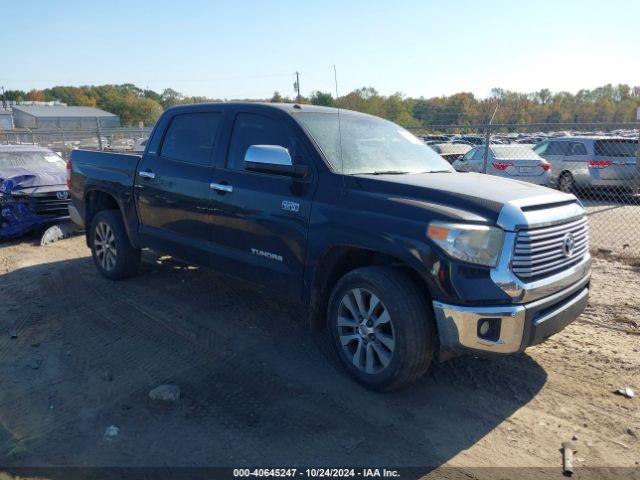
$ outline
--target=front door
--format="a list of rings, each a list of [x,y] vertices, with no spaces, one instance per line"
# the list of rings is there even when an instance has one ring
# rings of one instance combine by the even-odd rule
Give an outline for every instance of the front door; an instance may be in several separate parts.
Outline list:
[[[237,276],[256,282],[285,296],[297,299],[301,297],[303,272],[309,220],[315,183],[315,172],[310,168],[306,179],[298,180],[282,175],[260,173],[244,170],[244,157],[250,145],[275,145],[287,148],[294,163],[309,163],[309,157],[305,152],[300,137],[286,121],[264,114],[239,112],[235,117],[226,162],[221,168],[216,169],[212,186],[213,237],[217,248],[217,258],[224,263],[220,268],[230,269]]]

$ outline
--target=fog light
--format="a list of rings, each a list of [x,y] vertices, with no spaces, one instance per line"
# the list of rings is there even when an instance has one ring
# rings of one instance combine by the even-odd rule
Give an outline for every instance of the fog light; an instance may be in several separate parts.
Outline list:
[[[478,320],[477,327],[477,336],[482,339],[495,342],[500,339],[501,323],[501,318],[482,318]]]
[[[487,320],[485,320],[481,322],[479,328],[479,332],[481,336],[485,336],[489,333],[490,327],[490,322]]]

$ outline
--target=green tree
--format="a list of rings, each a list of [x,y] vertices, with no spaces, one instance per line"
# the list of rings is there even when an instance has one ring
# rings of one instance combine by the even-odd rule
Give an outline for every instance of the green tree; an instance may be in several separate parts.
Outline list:
[[[331,94],[327,92],[315,91],[310,95],[309,102],[314,105],[325,106],[334,106],[334,100]]]

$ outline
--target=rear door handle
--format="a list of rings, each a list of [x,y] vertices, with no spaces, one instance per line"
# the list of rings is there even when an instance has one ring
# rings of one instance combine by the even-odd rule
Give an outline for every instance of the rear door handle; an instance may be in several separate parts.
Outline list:
[[[139,171],[139,176],[142,177],[150,179],[154,179],[155,178],[155,174],[154,172],[149,170],[144,170],[146,171]]]
[[[226,184],[214,183],[210,183],[210,188],[213,190],[220,192],[229,193],[233,192],[233,186]]]

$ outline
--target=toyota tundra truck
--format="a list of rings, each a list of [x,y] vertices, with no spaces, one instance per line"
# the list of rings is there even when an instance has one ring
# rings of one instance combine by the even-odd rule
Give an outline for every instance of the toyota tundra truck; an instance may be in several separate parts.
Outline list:
[[[387,391],[408,385],[427,372],[432,364],[460,354],[514,354],[543,341],[576,319],[587,305],[591,264],[586,213],[575,196],[532,184],[478,173],[459,173],[411,133],[392,122],[361,113],[307,105],[240,103],[217,103],[179,106],[166,110],[155,126],[142,155],[74,150],[68,165],[72,219],[86,230],[86,240],[99,274],[116,281],[137,274],[144,248],[255,283],[266,293],[305,305],[311,328],[325,330],[347,372],[366,387]]]

